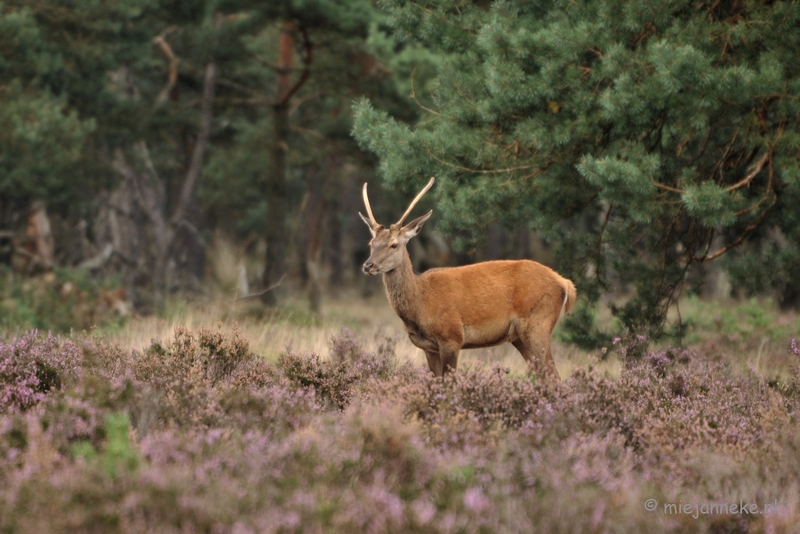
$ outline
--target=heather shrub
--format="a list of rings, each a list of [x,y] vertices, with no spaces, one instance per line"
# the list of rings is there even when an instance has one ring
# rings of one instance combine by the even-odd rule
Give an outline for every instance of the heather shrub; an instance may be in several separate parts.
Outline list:
[[[78,377],[82,371],[83,350],[72,340],[49,334],[45,337],[40,336],[37,331],[32,331],[7,343],[0,342],[0,411],[24,410],[40,402],[48,391],[61,389],[64,381]]]
[[[238,366],[254,358],[249,349],[249,344],[242,336],[238,326],[234,325],[231,335],[225,335],[220,326],[215,330],[202,328],[195,334],[183,327],[176,327],[174,339],[165,346],[155,341],[141,356],[134,359],[133,368],[136,378],[143,381],[168,383],[200,380],[212,387],[221,380],[229,378]]]
[[[397,370],[397,362],[395,354],[395,349],[399,338],[387,336],[380,327],[375,334],[376,350],[373,354],[365,351],[361,342],[349,328],[342,327],[338,335],[331,336],[329,343],[331,360],[336,363],[349,363],[355,372],[362,378],[375,378],[382,379],[387,377]]]
[[[279,358],[278,366],[287,378],[302,387],[313,389],[321,403],[340,409],[346,407],[356,393],[358,387],[368,380],[384,379],[397,372],[398,367],[394,353],[397,339],[385,337],[379,330],[377,337],[378,349],[374,354],[364,351],[362,344],[349,329],[343,327],[338,336],[332,336],[330,342],[331,359],[327,360],[314,353],[302,354],[289,350]]]
[[[131,355],[129,364],[134,379],[142,384],[142,408],[154,413],[142,413],[143,417],[149,421],[153,419],[182,425],[189,424],[213,425],[223,416],[218,401],[218,396],[224,384],[232,382],[241,384],[247,381],[247,376],[264,381],[267,370],[255,363],[256,357],[250,352],[248,343],[235,325],[230,335],[224,333],[220,326],[215,330],[202,328],[195,334],[184,328],[176,328],[174,338],[166,344],[155,342],[142,352]]]
[[[256,430],[267,433],[275,437],[282,437],[289,433],[310,425],[319,408],[314,390],[293,387],[286,378],[272,385],[249,388],[233,387],[225,387],[220,393],[218,400],[222,417],[216,424],[221,427]]]
[[[737,374],[724,356],[699,354],[677,348],[652,348],[625,360],[619,378],[591,369],[578,371],[558,385],[546,385],[499,367],[465,366],[441,380],[424,368],[397,362],[391,338],[372,351],[348,330],[331,337],[331,359],[289,350],[275,366],[253,354],[236,331],[217,331],[177,331],[175,339],[127,354],[100,341],[73,343],[82,350],[46,357],[61,378],[31,406],[0,412],[0,521],[0,531],[9,532],[444,532],[791,532],[800,506],[800,435],[796,430],[800,403],[792,380],[773,384],[752,373]],[[777,514],[751,517],[738,515],[672,516],[642,508],[648,497],[665,502],[709,502],[721,499],[787,503]],[[48,342],[39,336],[31,346]]]
[[[50,437],[53,447],[63,454],[67,454],[75,443],[85,442],[99,449],[107,438],[108,418],[117,412],[128,414],[136,421],[139,415],[138,406],[140,399],[140,394],[135,383],[129,378],[110,379],[99,375],[88,375],[68,389],[51,395],[41,407],[39,419],[46,434]]]
[[[12,474],[14,469],[18,468],[21,453],[26,449],[28,444],[27,433],[27,425],[26,420],[22,414],[16,413],[14,414],[0,414],[0,476],[4,479],[9,480]]]
[[[543,441],[537,425],[525,425],[502,444],[497,458],[487,468],[491,482],[482,486],[486,501],[491,506],[499,508],[497,515],[502,526],[499,530],[511,532],[572,532],[576,531],[599,532],[630,532],[657,531],[658,518],[647,517],[642,507],[643,498],[641,492],[647,488],[647,473],[638,469],[635,452],[625,444],[625,438],[614,432],[590,433],[575,432],[560,439],[547,439]]]
[[[781,385],[781,388],[784,395],[794,401],[794,413],[797,414],[800,409],[800,358],[796,358],[791,366],[791,378]],[[798,347],[796,339],[792,339],[790,344],[789,353],[794,356],[800,356],[800,348]]]
[[[725,360],[700,359],[683,350],[670,348],[648,352],[642,359],[628,361],[619,379],[615,380],[579,371],[565,383],[571,390],[568,404],[555,409],[570,415],[584,432],[613,430],[625,437],[627,444],[638,450],[672,451],[702,446],[712,446],[731,454],[763,445],[773,426],[786,416],[782,398],[763,380],[753,375],[737,376]]]
[[[486,369],[477,367],[463,366],[455,373],[447,376],[443,379],[434,377],[427,369],[418,369],[413,373],[400,374],[387,382],[373,384],[375,391],[369,391],[370,395],[394,398],[402,407],[406,416],[423,421],[427,439],[433,444],[449,448],[458,448],[473,444],[485,444],[498,439],[504,429],[517,428],[530,420],[545,417],[551,412],[552,404],[559,388],[532,381],[530,376],[511,376],[508,369],[497,366]]]
[[[650,339],[643,331],[635,330],[629,330],[622,336],[614,337],[612,341],[612,346],[615,352],[619,355],[623,362],[628,362],[640,359],[646,355],[650,344]]]
[[[354,392],[354,384],[362,378],[360,365],[345,360],[339,361],[323,360],[319,355],[312,353],[303,354],[289,351],[280,357],[278,366],[290,381],[303,388],[313,390],[321,403],[340,409],[344,408],[349,403]]]
[[[0,388],[0,411],[22,411],[39,402],[44,398],[44,393],[39,390],[40,381],[37,375],[37,367],[35,362],[16,357],[11,351],[3,351],[7,352],[0,357]]]

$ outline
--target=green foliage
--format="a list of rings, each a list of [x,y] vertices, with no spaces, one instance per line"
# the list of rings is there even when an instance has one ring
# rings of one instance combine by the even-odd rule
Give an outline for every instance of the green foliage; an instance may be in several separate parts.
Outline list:
[[[114,328],[124,323],[128,311],[124,296],[117,280],[92,277],[87,270],[59,268],[52,274],[29,278],[22,277],[0,264],[0,329],[20,331],[32,328],[56,332],[68,332],[74,329],[90,329],[100,326]]]
[[[772,342],[780,345],[785,343],[800,330],[800,322],[788,320],[780,315],[774,302],[769,299],[758,299],[753,297],[740,302],[731,302],[724,305],[704,302],[695,295],[689,295],[681,305],[681,311],[687,329],[686,342],[693,343],[714,339],[724,345],[738,347],[747,346],[753,350],[759,350],[758,343]]]
[[[795,148],[800,140],[800,69],[795,58],[800,54],[800,8],[794,3],[720,3],[660,0],[551,2],[496,1],[447,3],[392,0],[383,4],[395,33],[411,45],[427,48],[438,60],[438,76],[425,97],[433,102],[416,128],[401,123],[362,99],[356,102],[354,134],[361,145],[379,156],[381,173],[387,185],[411,191],[431,175],[436,175],[437,227],[457,237],[456,244],[468,250],[480,241],[487,226],[497,220],[511,226],[525,224],[556,245],[559,271],[576,281],[580,295],[594,305],[605,290],[632,288],[630,302],[612,309],[627,329],[646,323],[654,336],[664,332],[666,310],[679,293],[689,268],[718,252],[748,241],[763,249],[771,241],[758,239],[761,227],[796,233],[796,200],[800,191],[800,161]],[[796,239],[783,247],[789,256],[773,274],[761,271],[770,284],[797,270]],[[569,325],[580,330],[590,322],[575,319]]]
[[[119,2],[32,2],[25,0],[10,0],[0,4],[0,121],[4,126],[0,132],[0,202],[25,204],[35,199],[46,200],[69,214],[72,204],[84,205],[92,198],[85,193],[113,182],[113,177],[107,168],[102,172],[92,143],[108,139],[108,119],[117,116],[122,107],[132,111],[109,81],[111,71],[128,62],[136,61],[136,55],[149,51],[149,38],[135,23],[153,3],[149,0],[126,0]]]
[[[128,415],[123,413],[111,413],[106,416],[105,429],[105,441],[102,452],[100,454],[89,441],[80,441],[72,445],[72,455],[76,458],[82,458],[89,462],[97,462],[105,474],[113,479],[133,471],[140,465],[141,461],[138,449],[130,440],[131,427]]]
[[[58,203],[75,196],[74,184],[63,181],[63,174],[75,172],[80,155],[87,137],[95,128],[95,123],[92,119],[81,120],[75,111],[67,112],[64,99],[54,97],[46,92],[30,94],[25,92],[17,79],[0,89],[0,121],[4,126],[0,132],[0,194],[12,199],[51,198]]]
[[[410,91],[409,75],[414,71],[417,87],[425,87],[434,72],[430,53],[418,47],[401,45],[387,33],[384,18],[369,0],[343,2],[324,0],[298,0],[272,3],[246,3],[258,24],[251,23],[228,42],[232,54],[225,58],[225,70],[241,84],[234,89],[223,85],[219,90],[244,104],[223,106],[217,140],[211,148],[204,181],[199,187],[198,195],[214,225],[241,235],[259,232],[272,222],[266,190],[270,174],[277,78],[275,68],[281,25],[287,19],[308,34],[313,51],[306,80],[296,93],[297,107],[290,116],[290,130],[285,141],[287,172],[286,203],[291,207],[300,205],[308,187],[306,181],[309,174],[322,171],[326,185],[326,198],[335,202],[339,195],[338,183],[349,178],[337,172],[342,163],[354,164],[371,173],[370,165],[350,135],[353,115],[350,104],[355,95],[368,95],[378,107],[405,121],[416,119],[416,107],[404,98]],[[306,67],[302,60],[302,40],[298,35],[293,67],[300,74]],[[253,93],[264,96],[251,103]],[[297,82],[302,74],[292,76],[292,83]]]
[[[595,310],[591,308],[587,305],[586,300],[580,300],[573,308],[570,313],[562,319],[564,323],[562,327],[556,330],[556,336],[561,340],[565,342],[574,344],[585,349],[591,349],[601,346],[608,346],[611,339],[610,335],[601,331],[597,328],[596,315]]]

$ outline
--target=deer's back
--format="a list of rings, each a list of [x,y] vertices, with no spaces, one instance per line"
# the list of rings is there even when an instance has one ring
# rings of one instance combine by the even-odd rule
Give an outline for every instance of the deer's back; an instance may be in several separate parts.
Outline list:
[[[440,317],[456,315],[462,324],[504,323],[516,317],[527,317],[541,308],[549,309],[556,305],[560,310],[564,297],[564,279],[550,268],[530,260],[498,260],[457,267],[430,270],[421,275],[422,297],[426,302],[428,310]]]

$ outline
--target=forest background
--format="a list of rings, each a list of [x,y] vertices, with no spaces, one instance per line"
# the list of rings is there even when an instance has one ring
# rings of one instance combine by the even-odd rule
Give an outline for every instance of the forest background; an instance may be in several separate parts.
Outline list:
[[[686,326],[676,305],[682,296],[768,296],[785,308],[800,303],[800,174],[798,170],[798,8],[792,2],[539,2],[529,6],[514,2],[292,1],[273,2],[128,0],[119,2],[11,1],[0,3],[0,255],[5,320],[55,328],[88,327],[112,312],[146,314],[160,310],[171,295],[257,295],[269,307],[306,293],[311,311],[319,313],[323,294],[351,285],[367,294],[377,289],[357,273],[366,253],[367,231],[357,219],[361,184],[369,182],[378,220],[392,220],[431,174],[438,184],[424,202],[438,214],[410,251],[418,269],[500,258],[528,257],[546,263],[576,282],[582,299],[566,325],[564,338],[587,348],[606,344],[613,332],[596,328],[597,313],[610,312],[616,329],[682,337]],[[57,303],[91,311],[88,318],[53,320]]]

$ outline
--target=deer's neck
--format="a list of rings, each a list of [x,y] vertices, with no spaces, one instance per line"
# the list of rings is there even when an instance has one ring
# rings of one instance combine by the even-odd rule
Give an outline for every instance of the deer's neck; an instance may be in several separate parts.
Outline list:
[[[410,258],[406,250],[402,264],[394,270],[384,273],[383,278],[389,301],[392,307],[404,322],[418,323],[419,318],[418,309],[419,297],[418,276],[414,273]]]

